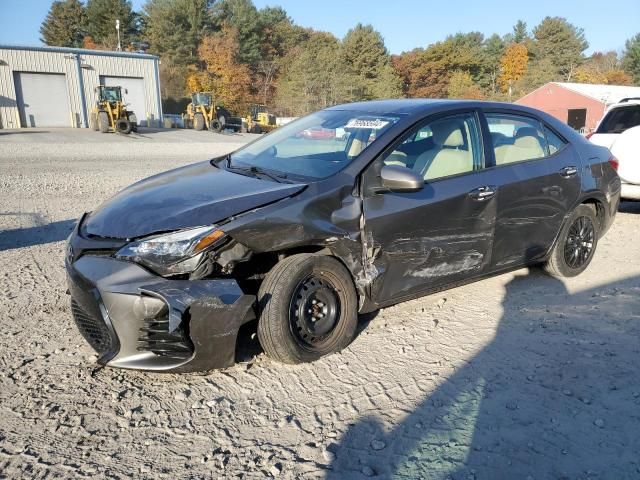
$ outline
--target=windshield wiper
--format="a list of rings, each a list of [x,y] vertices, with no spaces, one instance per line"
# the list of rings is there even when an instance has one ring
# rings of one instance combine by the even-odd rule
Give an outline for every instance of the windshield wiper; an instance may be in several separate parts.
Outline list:
[[[283,183],[283,180],[287,178],[286,174],[278,175],[273,174],[266,170],[256,166],[240,167],[242,166],[230,166],[230,156],[227,162],[227,169],[231,171],[242,173],[247,173],[266,177],[274,181],[279,183]]]

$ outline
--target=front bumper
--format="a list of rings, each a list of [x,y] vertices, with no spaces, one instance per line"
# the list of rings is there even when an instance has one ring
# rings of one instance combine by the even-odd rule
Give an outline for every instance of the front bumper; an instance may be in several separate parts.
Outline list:
[[[170,280],[155,275],[136,264],[115,259],[109,256],[86,254],[75,260],[67,257],[66,266],[74,320],[83,336],[99,354],[98,362],[108,366],[166,372],[204,371],[234,365],[237,333],[242,324],[255,318],[254,308],[255,296],[244,294],[234,279],[198,280]]]

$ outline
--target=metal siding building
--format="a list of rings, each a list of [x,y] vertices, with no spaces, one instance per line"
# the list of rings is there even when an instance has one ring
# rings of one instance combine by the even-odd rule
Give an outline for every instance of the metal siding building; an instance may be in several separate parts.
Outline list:
[[[0,45],[0,128],[41,127],[87,127],[91,110],[96,101],[95,88],[100,85],[119,85],[127,89],[129,93],[123,93],[125,101],[135,113],[140,125],[159,126],[163,123],[158,69],[159,57],[144,54],[52,47],[28,47]]]

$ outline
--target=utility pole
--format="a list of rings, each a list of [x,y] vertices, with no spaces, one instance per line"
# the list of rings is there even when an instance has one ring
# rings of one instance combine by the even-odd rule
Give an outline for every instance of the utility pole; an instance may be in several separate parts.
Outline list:
[[[116,21],[117,39],[118,37],[117,51],[121,51],[120,31],[120,22],[118,18]]]

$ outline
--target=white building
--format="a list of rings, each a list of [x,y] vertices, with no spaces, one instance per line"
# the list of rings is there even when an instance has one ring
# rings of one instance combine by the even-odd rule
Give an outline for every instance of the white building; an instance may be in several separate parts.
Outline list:
[[[0,128],[53,127],[88,127],[91,110],[96,101],[95,88],[100,85],[121,86],[128,91],[123,94],[124,100],[137,117],[140,126],[158,126],[162,125],[162,111],[159,80],[158,57],[146,54],[53,47],[29,47],[0,45]]]

